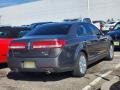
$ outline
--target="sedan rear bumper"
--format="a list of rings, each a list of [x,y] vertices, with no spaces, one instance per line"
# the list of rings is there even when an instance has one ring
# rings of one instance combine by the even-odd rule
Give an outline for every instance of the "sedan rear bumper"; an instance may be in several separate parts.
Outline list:
[[[52,72],[60,72],[62,68],[59,66],[58,58],[9,58],[8,63],[9,66],[11,70],[25,72],[49,72],[47,71]],[[25,63],[28,63],[28,65],[25,65]]]

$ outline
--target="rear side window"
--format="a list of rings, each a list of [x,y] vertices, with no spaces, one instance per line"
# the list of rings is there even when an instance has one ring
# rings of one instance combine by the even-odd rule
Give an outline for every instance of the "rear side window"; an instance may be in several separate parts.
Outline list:
[[[93,33],[93,35],[96,35],[100,33],[100,30],[96,27],[95,26],[90,24],[89,27],[91,29]]]
[[[40,25],[36,27],[36,28],[32,30],[33,31],[26,35],[28,36],[41,35],[64,35],[68,34],[69,30],[70,30],[71,26],[70,24],[48,24],[44,25]]]
[[[93,35],[93,33],[91,29],[89,28],[89,24],[83,24],[83,25],[85,29],[85,35]]]
[[[95,35],[99,34],[100,32],[100,30],[98,28],[91,24],[88,24],[89,32],[90,30],[92,34]]]
[[[86,29],[84,26],[80,25],[77,27],[77,35],[80,36],[85,35]]]
[[[92,30],[87,29],[89,30],[86,31],[86,35],[93,35],[93,34]]]

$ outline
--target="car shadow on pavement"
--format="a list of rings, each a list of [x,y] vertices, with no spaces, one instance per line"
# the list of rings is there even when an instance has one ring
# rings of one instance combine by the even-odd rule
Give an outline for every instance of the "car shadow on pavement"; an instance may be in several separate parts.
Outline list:
[[[16,80],[29,81],[40,81],[44,82],[55,81],[59,81],[64,79],[73,77],[71,72],[56,73],[49,74],[41,73],[20,73],[12,72],[12,71],[8,73],[7,78],[10,79]],[[88,66],[88,69],[93,67],[97,64],[98,64],[104,60],[100,60]],[[83,78],[90,79],[86,77],[85,77]],[[80,78],[82,77],[78,77],[76,78]],[[90,73],[89,71],[88,73]]]
[[[9,79],[19,80],[26,81],[40,81],[44,82],[53,81],[58,81],[63,80],[63,79],[72,77],[72,76],[71,72],[59,73],[46,74],[44,73],[23,73],[9,72],[7,76]]]
[[[41,73],[20,73],[12,72],[13,71],[9,72],[7,76],[9,80],[10,79],[16,80],[29,81],[40,81],[44,82],[53,81],[59,81],[67,78],[71,78],[71,77],[75,78],[76,77],[73,77],[71,72],[56,73],[49,74]],[[88,69],[95,67],[96,69],[96,64],[98,64],[103,61],[105,60],[100,60],[88,66]],[[95,69],[94,72],[87,72],[90,73],[95,73]],[[88,79],[90,79],[85,76],[84,78]],[[76,78],[81,78],[82,77],[78,77]]]
[[[9,66],[5,63],[1,63],[3,64],[0,64],[0,69],[3,69],[8,67]]]
[[[116,52],[120,52],[120,48],[114,48],[115,53]]]

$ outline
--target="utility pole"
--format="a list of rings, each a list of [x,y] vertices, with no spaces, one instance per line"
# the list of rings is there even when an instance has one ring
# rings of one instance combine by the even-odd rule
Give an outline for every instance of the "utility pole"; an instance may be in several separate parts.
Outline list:
[[[0,15],[0,26],[2,23],[2,15]]]
[[[87,8],[88,16],[90,19],[90,0],[87,0]]]

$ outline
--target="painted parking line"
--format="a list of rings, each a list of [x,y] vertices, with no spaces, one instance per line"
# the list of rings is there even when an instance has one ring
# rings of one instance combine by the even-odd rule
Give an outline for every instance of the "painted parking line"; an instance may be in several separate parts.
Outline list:
[[[86,86],[81,90],[91,90],[93,86],[94,86],[102,80],[102,78],[104,78],[109,75],[113,72],[113,70],[109,70],[109,71],[101,75],[101,77],[99,77],[94,80],[90,83],[88,83],[90,84]],[[120,64],[117,64],[114,69],[116,69],[120,68]]]
[[[119,56],[120,58],[120,55],[113,55],[116,57],[117,56],[118,57]]]
[[[81,90],[91,90],[91,88],[101,81],[101,79],[107,76],[113,72],[111,71],[110,71],[106,72],[106,73],[101,75],[101,77],[99,77],[94,80],[88,85],[84,88]]]
[[[114,69],[119,69],[120,68],[120,64],[117,64]]]

